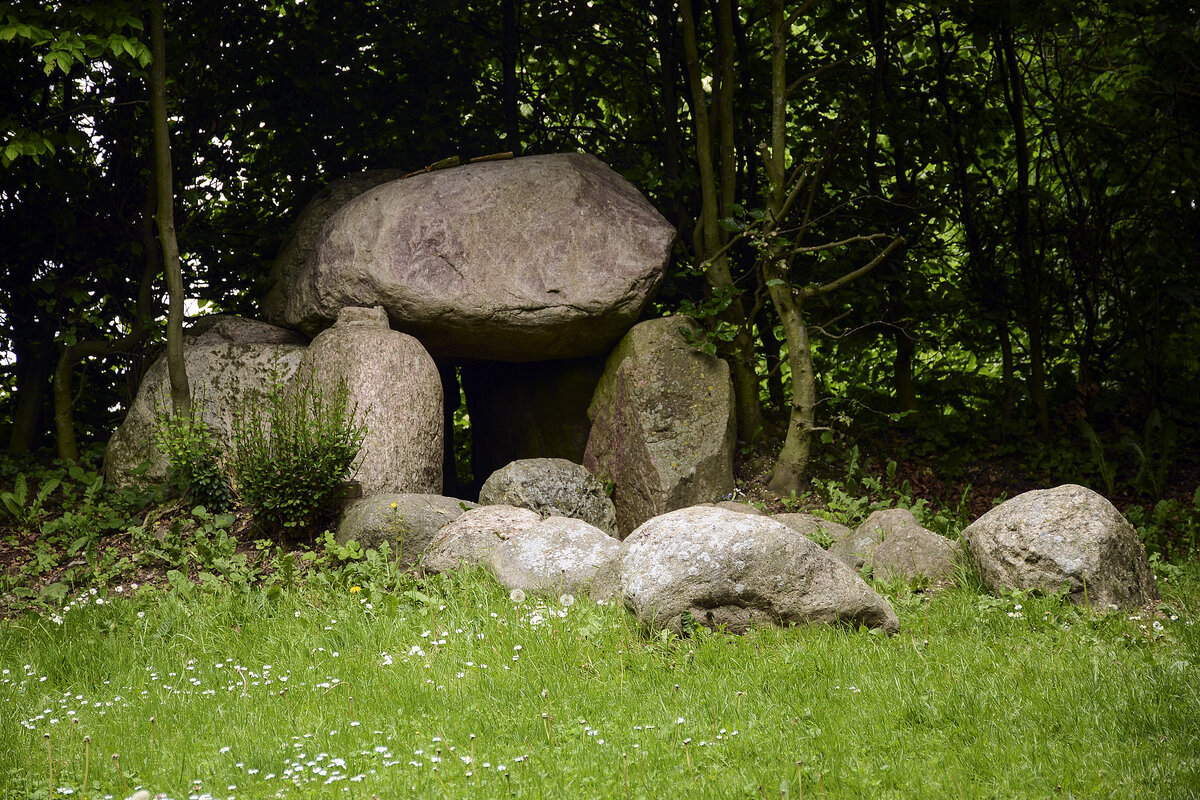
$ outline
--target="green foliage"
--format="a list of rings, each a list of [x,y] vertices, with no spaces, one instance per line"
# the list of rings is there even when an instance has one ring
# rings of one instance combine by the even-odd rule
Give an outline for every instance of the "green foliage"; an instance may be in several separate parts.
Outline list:
[[[16,476],[13,491],[0,492],[0,499],[3,503],[4,511],[21,529],[29,531],[37,530],[45,514],[44,506],[50,495],[59,487],[61,480],[56,477],[50,477],[43,481],[34,497],[29,497],[27,478],[23,472]]]
[[[271,532],[300,531],[316,523],[322,514],[330,510],[342,491],[342,482],[348,477],[367,430],[355,420],[357,409],[350,404],[348,388],[343,384],[326,397],[309,376],[300,376],[291,384],[286,386],[277,372],[264,403],[251,405],[236,417],[231,467],[236,480],[238,496],[252,509],[256,521]]]
[[[1135,505],[1126,509],[1125,516],[1138,531],[1139,536],[1150,554],[1171,559],[1194,559],[1200,552],[1200,486],[1191,497],[1190,503],[1171,498],[1160,500],[1150,507]]]
[[[909,481],[896,482],[898,464],[894,461],[887,462],[883,477],[872,474],[863,467],[858,447],[853,445],[847,453],[843,478],[813,478],[810,485],[825,514],[835,521],[853,527],[859,524],[873,511],[899,507],[909,510],[922,526],[951,539],[958,539],[960,531],[971,522],[969,510],[970,486],[965,487],[961,496],[949,502],[933,503],[928,499],[915,497]]]
[[[198,399],[193,403],[190,415],[184,416],[175,414],[169,410],[161,409],[157,415],[155,441],[157,446],[168,458],[168,479],[173,488],[182,496],[202,505],[222,511],[229,509],[232,499],[232,487],[222,460],[222,450],[211,429],[202,416],[203,403]]]

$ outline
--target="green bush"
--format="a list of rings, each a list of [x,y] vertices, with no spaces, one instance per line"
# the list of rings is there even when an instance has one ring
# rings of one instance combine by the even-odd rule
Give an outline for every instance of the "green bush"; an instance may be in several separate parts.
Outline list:
[[[232,498],[232,488],[221,459],[222,451],[209,425],[203,420],[199,410],[202,404],[196,401],[189,415],[178,415],[162,409],[157,416],[156,445],[169,458],[168,481],[175,490],[199,504],[220,511],[229,510]]]
[[[327,398],[310,380],[298,379],[287,387],[277,374],[265,403],[253,405],[235,418],[232,469],[239,497],[253,510],[256,521],[266,530],[275,533],[290,529],[304,529],[314,524],[339,496],[366,433],[365,427],[355,420],[357,409],[351,405],[347,388],[343,383]]]

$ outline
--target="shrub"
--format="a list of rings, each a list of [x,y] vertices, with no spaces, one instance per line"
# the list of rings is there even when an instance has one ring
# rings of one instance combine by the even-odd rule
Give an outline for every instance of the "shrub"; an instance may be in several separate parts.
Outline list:
[[[240,498],[252,509],[257,523],[270,532],[306,528],[314,524],[339,496],[366,433],[365,427],[355,420],[357,409],[351,405],[347,388],[343,382],[328,398],[311,381],[299,377],[287,386],[276,372],[265,403],[253,405],[235,418],[232,468]]]
[[[156,445],[169,458],[168,480],[172,487],[182,495],[189,497],[197,503],[218,511],[229,510],[232,498],[232,488],[221,459],[222,451],[210,427],[202,418],[200,412],[201,403],[196,401],[189,415],[179,415],[160,409],[156,422]]]

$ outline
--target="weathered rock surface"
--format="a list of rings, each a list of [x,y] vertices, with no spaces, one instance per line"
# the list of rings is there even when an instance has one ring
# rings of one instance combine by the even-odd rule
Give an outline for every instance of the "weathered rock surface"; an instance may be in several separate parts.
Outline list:
[[[830,521],[816,515],[804,513],[785,513],[772,516],[772,519],[785,525],[817,543],[827,550],[833,545],[854,533],[851,529],[838,523]]]
[[[873,524],[868,527],[865,522],[847,536],[843,536],[830,547],[828,552],[857,573],[865,567],[872,564],[874,552],[880,543],[880,529],[878,524]]]
[[[595,357],[522,363],[478,362],[461,366],[462,384],[471,420],[473,470],[480,480],[514,460],[536,458],[560,458],[579,463],[583,459],[591,424],[586,413],[604,367],[604,358]]]
[[[348,201],[368,190],[403,177],[404,170],[387,169],[383,170],[369,170],[330,182],[313,197],[300,213],[272,268],[270,279],[271,286],[264,302],[264,311],[268,319],[281,319],[287,306],[289,293],[300,275],[318,240],[320,232],[326,221]]]
[[[1084,487],[1069,484],[1050,489],[1026,492],[992,509],[962,531],[970,555],[979,568],[984,585],[994,593],[1006,589],[1036,589],[1051,594],[1066,585],[1069,599],[1077,603],[1089,603],[1098,610],[1144,605],[1160,597],[1145,551],[1133,527],[1107,499]]]
[[[962,555],[961,545],[922,527],[909,510],[897,508],[873,512],[854,533],[854,537],[874,542],[869,560],[874,578],[885,580],[910,579],[922,576],[936,582],[952,580],[957,575],[957,566]]]
[[[765,512],[750,504],[742,502],[725,500],[712,504],[713,507],[722,508],[726,510],[758,516],[766,516]]]
[[[441,383],[435,363],[417,340],[388,328],[383,310],[349,307],[341,311],[336,325],[317,336],[303,355],[296,376],[297,381],[313,381],[326,398],[332,395],[343,380],[367,432],[355,464],[354,477],[362,484],[364,495],[392,492],[440,494],[442,487],[442,406]]]
[[[698,623],[739,632],[758,624],[802,624],[815,623],[861,625],[896,633],[900,623],[891,606],[845,566],[808,539],[772,519],[709,507],[694,507],[674,511],[645,522],[624,541],[621,569],[622,599],[643,625],[680,631],[684,612]]]
[[[632,328],[610,355],[589,410],[592,426],[583,464],[600,479],[613,481],[619,533],[624,536],[646,520],[672,510],[707,502],[728,494],[734,489],[732,464],[735,430],[733,387],[726,362],[690,346],[679,331],[682,327],[701,337],[700,327],[690,318],[677,316],[646,321]]]
[[[614,504],[607,494],[604,485],[583,466],[563,459],[552,458],[517,460],[495,472],[485,481],[479,496],[480,505],[507,505],[530,509],[544,516],[556,516],[573,518],[585,521],[610,535],[616,534],[616,514]]]
[[[500,543],[541,522],[541,515],[531,510],[509,506],[494,505],[480,507],[463,513],[458,519],[441,529],[435,536],[420,561],[421,567],[429,572],[444,572],[456,569],[462,565],[486,564],[490,554]]]
[[[618,595],[621,543],[618,539],[579,519],[552,516],[503,541],[490,551],[487,561],[488,568],[505,587],[533,594],[589,594],[593,599],[608,600]]]
[[[274,373],[281,382],[289,380],[296,370],[307,339],[297,333],[251,319],[221,315],[199,319],[185,336],[184,359],[195,404],[201,417],[224,447],[230,446],[234,417],[253,403],[261,402],[271,388]],[[144,377],[128,414],[110,441],[105,456],[105,477],[109,486],[120,487],[141,482],[160,482],[166,479],[167,459],[154,444],[158,409],[170,409],[169,378],[164,355],[154,362]],[[137,478],[136,470],[143,461],[150,461],[143,478]]]
[[[365,549],[378,549],[384,542],[388,543],[399,567],[406,568],[415,564],[435,536],[443,527],[459,518],[463,513],[477,505],[453,498],[430,494],[399,493],[374,495],[357,500],[348,505],[343,514],[334,539],[343,546],[352,539]]]
[[[563,358],[602,354],[634,323],[660,282],[676,231],[631,184],[590,154],[559,154],[466,165],[384,184],[357,195],[328,219],[310,258],[290,285],[279,287],[280,303],[271,305],[271,319],[313,333],[327,326],[342,306],[384,306],[395,329],[417,336],[434,356],[516,361]]]

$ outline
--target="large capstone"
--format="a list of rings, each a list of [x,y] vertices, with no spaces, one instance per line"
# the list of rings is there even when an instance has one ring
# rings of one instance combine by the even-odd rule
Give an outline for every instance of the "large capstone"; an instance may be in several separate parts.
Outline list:
[[[264,301],[265,315],[271,319],[282,318],[291,288],[302,271],[319,239],[320,233],[326,221],[351,199],[376,186],[402,178],[406,174],[403,170],[381,169],[365,171],[332,181],[318,192],[303,209],[293,225],[290,234],[273,265],[270,278],[271,287]]]
[[[442,487],[442,385],[435,363],[417,340],[388,328],[386,316],[381,309],[344,308],[336,325],[317,336],[304,354],[296,376],[297,382],[310,382],[327,400],[343,389],[367,431],[354,465],[354,475],[367,495],[391,492],[440,494]]]
[[[297,333],[251,319],[220,315],[200,318],[184,337],[184,359],[195,409],[225,451],[231,446],[235,418],[251,406],[262,402],[274,385],[286,383],[295,372],[307,340]],[[111,486],[162,482],[166,478],[167,458],[156,446],[155,437],[160,417],[171,409],[170,388],[165,355],[153,363],[141,381],[136,397],[126,417],[109,442],[105,457],[105,481]],[[144,473],[139,468],[142,463],[148,464]]]
[[[434,356],[516,361],[541,360],[603,354],[633,325],[660,282],[676,231],[631,184],[590,154],[560,154],[472,164],[386,183],[356,196],[329,218],[307,263],[289,286],[277,286],[268,310],[273,320],[313,333],[328,326],[343,306],[384,306],[395,329],[417,337]]]
[[[997,506],[963,530],[968,552],[978,567],[984,585],[993,592],[1008,590],[1036,590],[1052,593],[1065,590],[1068,599],[1104,611],[1119,607],[1137,607],[1159,599],[1159,592],[1143,546],[1133,527],[1107,499],[1085,487],[1069,484],[1050,489],[1026,492]]]
[[[623,537],[647,519],[675,509],[708,502],[732,492],[735,425],[733,389],[727,362],[703,352],[688,341],[703,337],[703,332],[691,318],[676,316],[645,321],[631,329],[610,356],[589,410],[592,426],[583,464],[597,477],[613,482],[619,534]]]

